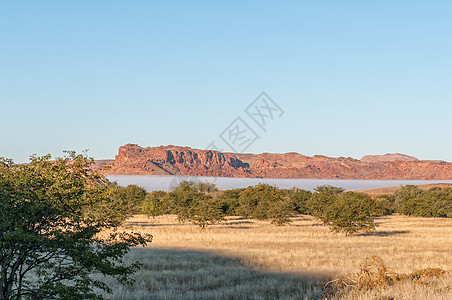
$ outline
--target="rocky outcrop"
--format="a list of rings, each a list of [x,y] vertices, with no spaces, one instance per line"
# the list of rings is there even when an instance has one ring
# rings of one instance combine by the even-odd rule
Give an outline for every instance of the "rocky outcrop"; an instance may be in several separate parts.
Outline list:
[[[418,161],[420,160],[415,157],[398,153],[393,154],[387,153],[389,154],[381,155],[369,155],[365,156],[360,160],[363,162],[371,163],[384,162],[407,161]]]
[[[366,179],[444,180],[452,180],[452,163],[441,161],[421,161],[411,157],[398,154],[381,156],[385,159],[368,158],[359,160],[348,157],[333,158],[319,155],[309,157],[296,153],[274,154],[267,153],[259,154],[242,154],[226,153],[210,150],[200,150],[187,147],[171,146],[149,147],[145,148],[132,144],[120,147],[114,162],[103,169],[106,174],[153,175],[177,175],[200,176],[275,178]]]
[[[204,176],[243,177],[250,177],[249,170],[249,165],[238,159],[235,155],[216,151],[193,149],[188,147],[168,146],[152,147],[143,148],[137,145],[131,144],[120,147],[113,164],[109,166],[105,172],[109,174],[151,175],[181,175]]]

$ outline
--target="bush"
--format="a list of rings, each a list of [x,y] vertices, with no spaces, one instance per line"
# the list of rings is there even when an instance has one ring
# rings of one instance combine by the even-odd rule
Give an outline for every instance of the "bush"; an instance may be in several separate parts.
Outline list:
[[[192,189],[199,192],[206,193],[212,193],[218,191],[218,189],[214,183],[204,182],[197,182],[185,180],[181,182],[178,185],[173,188],[173,191],[177,191],[187,189],[187,188]]]
[[[236,216],[240,215],[239,212],[239,205],[240,207],[239,199],[240,193],[246,189],[242,188],[237,188],[239,189],[235,189],[227,190],[221,193],[217,198],[221,209],[224,215],[231,216]]]
[[[247,218],[254,218],[262,220],[273,219],[273,223],[280,225],[290,222],[289,217],[293,212],[293,204],[284,192],[276,187],[265,184],[261,184],[247,188],[240,193],[239,198],[239,213]]]
[[[204,228],[210,225],[216,224],[224,220],[224,218],[218,202],[210,196],[200,193],[196,197],[191,205],[188,214],[188,218],[192,223]]]
[[[412,282],[416,282],[421,284],[425,284],[424,280],[428,278],[438,278],[444,275],[446,272],[439,268],[430,268],[419,270],[406,274],[393,272],[383,261],[379,256],[368,257],[361,265],[360,270],[355,276],[356,288],[367,290],[378,288],[383,288],[404,281],[408,280]]]
[[[376,206],[375,200],[364,194],[352,192],[345,192],[335,196],[334,200],[330,204],[325,211],[324,223],[329,225],[331,230],[337,232],[343,232],[347,235],[359,232],[367,232],[375,229],[376,225],[373,219],[376,214],[375,208]]]
[[[170,213],[172,213],[168,204],[168,193],[161,191],[154,191],[147,194],[142,204],[140,212],[149,216],[153,217]]]
[[[391,195],[382,195],[377,197],[376,202],[376,207],[375,212],[376,210],[376,216],[384,216],[393,214],[395,211],[394,201],[394,197]]]
[[[327,208],[332,205],[336,198],[336,196],[344,191],[344,189],[326,185],[323,186],[319,186],[314,189],[315,191],[307,202],[307,209],[310,214],[315,217],[323,221],[324,224],[329,224],[328,219],[326,214]]]
[[[401,214],[422,217],[452,217],[452,188],[434,188],[426,191],[414,186],[405,186],[394,194],[394,198],[396,211]]]
[[[183,189],[179,189],[171,192],[167,195],[168,202],[171,212],[176,214],[180,222],[189,221],[204,228],[208,225],[217,223],[223,220],[223,215],[220,208],[219,202],[211,196],[201,192],[196,191],[193,187],[186,185]]]
[[[88,208],[85,209],[86,214],[98,219],[103,219],[116,220],[119,224],[134,214],[138,213],[146,196],[146,191],[142,188],[136,185],[129,185],[126,187],[122,187],[114,183],[112,183],[105,186],[108,196],[101,199]]]
[[[296,188],[292,188],[294,189],[286,190],[290,199],[292,203],[294,211],[301,214],[307,214],[309,213],[308,204],[312,196],[312,192]]]

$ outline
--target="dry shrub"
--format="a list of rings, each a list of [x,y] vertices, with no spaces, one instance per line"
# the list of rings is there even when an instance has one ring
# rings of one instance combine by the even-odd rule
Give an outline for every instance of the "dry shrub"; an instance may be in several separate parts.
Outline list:
[[[339,295],[352,290],[370,290],[382,288],[400,283],[404,281],[409,281],[418,284],[427,284],[425,280],[432,278],[438,278],[442,276],[446,273],[443,269],[437,268],[429,268],[418,270],[408,274],[402,273],[397,273],[391,270],[384,262],[380,256],[370,256],[361,264],[359,272],[353,278],[343,278],[328,282],[325,286],[325,293],[331,295]]]
[[[359,271],[355,277],[356,287],[359,289],[371,289],[383,286],[391,285],[399,280],[399,275],[390,270],[389,268],[383,261],[379,256],[374,256],[367,258],[361,266]]]
[[[425,269],[419,270],[409,274],[407,278],[413,280],[421,281],[428,278],[438,278],[445,274],[445,270],[438,268],[429,268]]]
[[[425,284],[425,279],[432,278],[438,278],[445,274],[445,270],[438,268],[428,268],[416,271],[408,274],[393,272],[383,261],[380,256],[373,256],[366,259],[364,263],[362,264],[359,272],[355,277],[356,287],[359,289],[373,289],[395,284],[402,281],[407,280],[421,284]]]
[[[377,256],[370,256],[361,264],[360,271],[355,276],[354,278],[341,279],[335,282],[345,287],[354,287],[361,290],[365,289],[366,290],[392,285],[405,280],[409,280],[417,283],[424,284],[426,279],[431,278],[438,278],[446,273],[443,269],[437,268],[428,268],[416,271],[408,274],[400,273],[396,273],[389,268],[383,261],[381,257]]]

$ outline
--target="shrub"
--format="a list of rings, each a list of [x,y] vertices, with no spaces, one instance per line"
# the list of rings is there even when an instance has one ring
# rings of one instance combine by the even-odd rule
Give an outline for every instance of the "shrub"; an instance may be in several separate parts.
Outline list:
[[[154,191],[147,194],[142,204],[141,209],[141,213],[148,215],[153,217],[170,213],[172,213],[168,204],[168,193],[161,191]]]
[[[344,189],[326,185],[323,186],[319,186],[314,189],[315,191],[307,202],[307,209],[310,214],[315,217],[321,220],[324,224],[328,224],[328,218],[326,214],[327,208],[332,205],[336,198],[336,196],[344,191]]]
[[[309,213],[308,204],[312,196],[312,192],[301,189],[296,188],[292,188],[294,189],[287,190],[288,196],[289,197],[291,202],[292,202],[294,211],[301,214],[307,214]]]
[[[452,188],[434,188],[426,191],[414,186],[404,186],[401,190],[397,191],[394,195],[396,211],[401,214],[422,217],[452,217]]]
[[[416,283],[425,284],[424,280],[428,278],[438,278],[445,274],[445,271],[439,268],[430,268],[419,270],[406,274],[393,272],[383,261],[379,256],[373,256],[367,258],[361,265],[360,270],[355,277],[356,287],[359,289],[363,289],[367,290],[384,287],[389,285],[393,285],[402,281],[408,280]]]
[[[222,212],[219,206],[219,202],[214,199],[210,196],[200,193],[195,198],[193,202],[190,207],[188,214],[188,219],[194,224],[198,225],[203,228],[205,228],[209,225],[216,224],[224,220]]]
[[[139,212],[146,195],[146,191],[142,188],[136,185],[129,185],[126,187],[122,187],[114,183],[112,183],[105,186],[108,197],[101,198],[90,206],[85,208],[85,213],[93,218],[115,220],[120,223],[124,221],[134,214]]]
[[[211,196],[201,192],[196,191],[193,187],[186,186],[182,189],[180,189],[170,192],[167,197],[170,210],[177,215],[180,222],[189,221],[204,228],[208,225],[217,223],[223,220],[223,215],[220,208],[219,202]]]
[[[376,214],[375,208],[376,206],[375,200],[364,194],[352,192],[345,192],[337,195],[335,198],[325,210],[325,216],[322,221],[329,225],[331,230],[337,232],[343,232],[347,235],[359,232],[367,232],[375,229],[376,225],[373,219]]]
[[[212,193],[218,191],[218,189],[214,183],[199,181],[201,182],[197,182],[185,180],[181,182],[178,185],[173,188],[173,191],[183,190],[189,188],[199,192],[208,193]]]
[[[372,257],[367,257],[363,263],[361,263],[359,271],[352,277],[335,279],[325,284],[324,291],[330,296],[326,298],[342,298],[341,296],[353,295],[354,296],[361,295],[352,292],[355,290],[359,290],[366,291],[375,289],[379,289],[383,290],[385,287],[394,285],[408,281],[415,283],[424,285],[429,284],[426,280],[433,278],[439,278],[446,274],[446,272],[439,268],[429,268],[415,271],[411,273],[396,273],[389,268],[379,256],[370,256]]]
[[[239,189],[234,189],[223,191],[217,198],[221,209],[224,215],[231,216],[238,216],[239,214],[239,205],[240,207],[239,199],[240,193],[244,190],[246,189],[243,188],[237,188]]]
[[[283,191],[273,186],[266,184],[259,184],[253,187],[249,187],[242,191],[239,196],[239,213],[245,217],[250,218],[254,218],[264,220],[271,218],[274,219],[274,223],[281,225],[290,221],[289,217],[293,212],[293,206],[286,196]]]

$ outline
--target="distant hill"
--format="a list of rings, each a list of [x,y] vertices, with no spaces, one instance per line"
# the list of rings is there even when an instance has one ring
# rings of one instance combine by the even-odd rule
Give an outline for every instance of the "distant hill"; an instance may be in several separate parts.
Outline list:
[[[387,153],[389,154],[381,155],[367,155],[362,158],[361,159],[362,162],[372,163],[383,162],[410,161],[418,161],[420,160],[415,157],[398,153],[393,154]]]
[[[275,154],[270,153],[256,154],[247,154],[229,153],[210,150],[203,150],[177,146],[164,146],[144,148],[134,144],[128,144],[120,147],[113,163],[108,165],[103,173],[107,174],[150,175],[174,175],[265,178],[303,178],[336,179],[413,180],[452,180],[452,164],[444,161],[422,161],[412,157],[400,154],[392,154],[380,156],[372,156],[359,160],[348,157],[335,158],[318,155],[311,157],[297,153]]]

